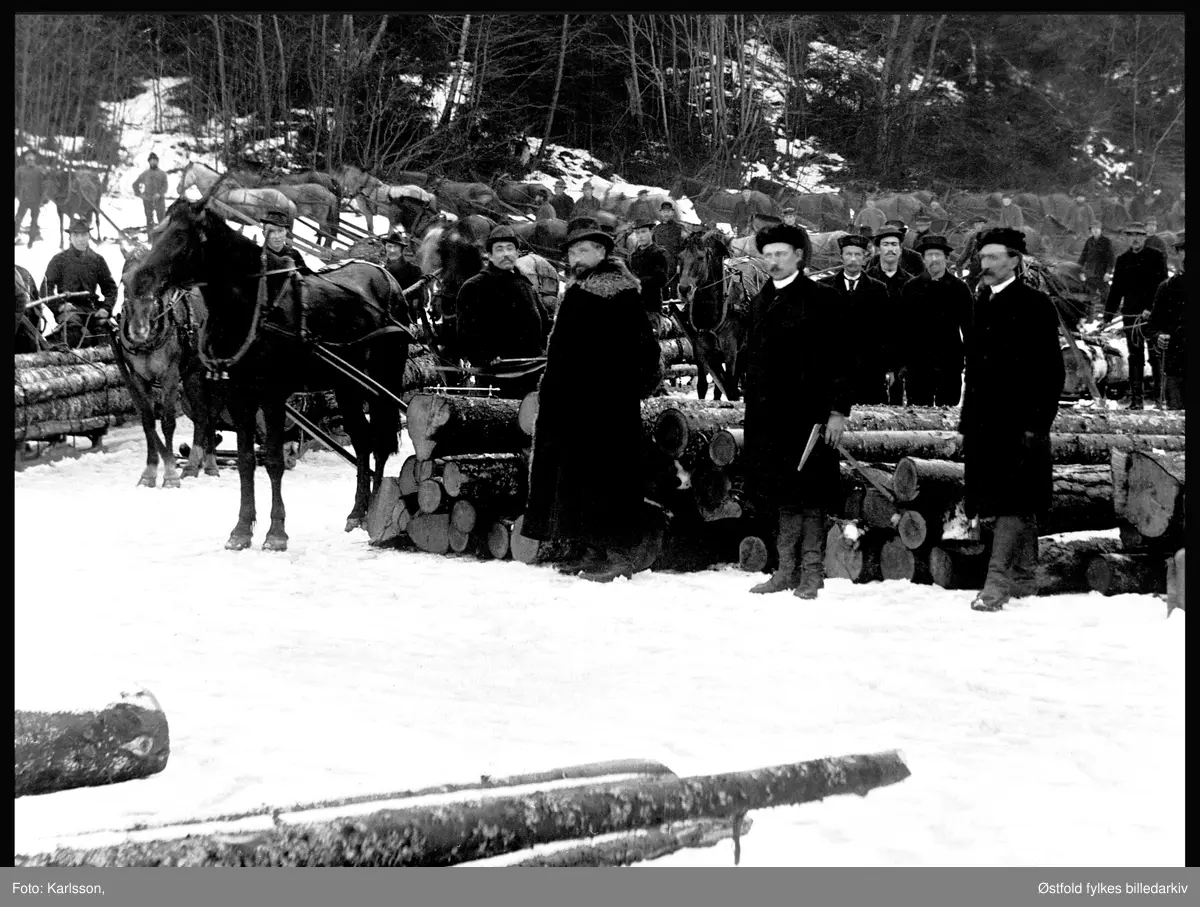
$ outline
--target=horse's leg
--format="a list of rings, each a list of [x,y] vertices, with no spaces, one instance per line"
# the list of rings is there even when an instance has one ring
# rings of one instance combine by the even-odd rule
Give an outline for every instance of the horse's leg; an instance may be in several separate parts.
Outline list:
[[[726,328],[723,334],[721,342],[723,347],[723,359],[727,365],[726,370],[728,385],[726,389],[728,400],[737,401],[741,399],[738,370],[737,343],[736,333]]]
[[[373,213],[371,206],[366,198],[360,194],[354,200],[356,206],[364,218],[366,225],[366,231],[369,236],[373,236]]]
[[[134,402],[139,411],[146,439],[147,449],[146,465],[136,485],[152,488],[156,486],[159,457],[159,441],[155,422],[154,405],[151,385],[138,373],[131,368],[128,371],[130,379],[129,385]]]
[[[182,486],[177,468],[173,442],[180,385],[179,368],[176,366],[169,369],[163,380],[163,398],[162,431],[164,443],[164,453],[163,488],[177,488]]]
[[[269,529],[263,544],[263,550],[287,551],[288,538],[285,528],[285,510],[281,488],[285,468],[283,450],[285,427],[285,396],[274,396],[262,403],[262,408],[266,431],[263,450],[265,465],[271,483],[272,493],[272,503]]]
[[[254,488],[255,456],[256,405],[254,401],[246,398],[246,389],[233,389],[229,395],[229,406],[237,436],[238,454],[238,467],[241,495],[238,519],[225,546],[230,550],[242,550],[250,546],[256,517]]]
[[[349,436],[357,460],[355,497],[352,509],[346,518],[345,531],[349,532],[359,528],[363,528],[370,498],[371,484],[370,454],[373,448],[371,427],[362,411],[362,394],[342,383],[335,386],[338,410],[342,417],[343,429]]]
[[[390,455],[398,451],[398,439],[400,428],[400,408],[389,400],[377,398],[370,403],[370,428],[373,436],[374,470],[372,478],[371,494],[377,494],[381,486],[386,464]],[[380,344],[368,352],[368,366],[377,358],[384,363],[387,370],[385,375],[373,376],[399,398],[403,392],[403,377],[408,354],[408,343],[404,339],[393,341],[391,347]]]

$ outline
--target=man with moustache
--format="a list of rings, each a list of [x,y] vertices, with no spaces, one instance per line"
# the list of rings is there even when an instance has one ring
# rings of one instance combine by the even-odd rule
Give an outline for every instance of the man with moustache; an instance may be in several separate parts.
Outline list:
[[[888,293],[889,304],[881,328],[891,340],[888,345],[889,357],[886,374],[886,382],[889,389],[888,402],[899,405],[903,403],[903,382],[898,374],[899,366],[899,338],[903,336],[903,329],[900,301],[901,293],[905,284],[913,277],[900,266],[901,248],[903,233],[899,228],[886,226],[872,238],[878,254],[874,263],[866,271],[867,276],[883,283]]]
[[[956,406],[960,401],[964,355],[964,336],[969,329],[973,297],[966,283],[952,275],[947,268],[947,255],[953,250],[943,236],[928,234],[917,249],[925,258],[925,272],[915,277],[904,286],[901,293],[901,310],[904,333],[899,360],[906,390],[907,404],[921,406]]]
[[[923,257],[912,248],[905,244],[908,237],[908,227],[901,219],[890,219],[885,222],[885,228],[896,229],[901,235],[901,244],[899,264],[901,269],[914,277],[922,273],[925,267]]]
[[[639,457],[613,456],[613,450],[640,451],[643,428],[640,402],[657,388],[660,376],[660,349],[644,314],[638,281],[621,260],[613,256],[614,238],[593,218],[576,218],[569,223],[566,250],[571,277],[549,337],[546,366],[538,390],[538,417],[529,472],[529,492],[522,533],[529,538],[572,545],[577,553],[557,566],[562,573],[582,572],[587,581],[608,582],[634,573],[633,548],[642,537],[643,479]],[[602,379],[603,393],[586,393]],[[597,426],[602,427],[605,443],[597,443]]]
[[[1166,408],[1185,410],[1185,394],[1187,355],[1185,334],[1186,322],[1186,291],[1184,253],[1185,247],[1185,234],[1181,232],[1174,247],[1181,257],[1178,272],[1160,285],[1156,292],[1146,332],[1155,357],[1163,359],[1161,377]]]
[[[458,336],[464,356],[476,367],[486,367],[496,360],[542,356],[551,324],[548,313],[529,279],[516,268],[518,238],[510,226],[502,225],[493,229],[486,240],[488,261],[483,270],[463,283],[457,296]],[[512,379],[494,379],[502,397],[522,397],[537,387],[537,378],[536,374]]]
[[[666,257],[667,263],[668,280],[664,291],[669,298],[675,298],[677,290],[679,259],[684,237],[684,229],[678,219],[676,209],[671,202],[665,201],[660,204],[659,222],[652,230],[653,244],[662,249]]]
[[[799,599],[815,599],[824,582],[825,514],[840,501],[838,447],[850,412],[854,362],[846,347],[852,327],[836,291],[803,275],[803,266],[812,246],[802,227],[779,224],[758,232],[755,243],[771,278],[751,303],[751,324],[745,352],[745,447],[749,476],[771,508],[778,511],[777,547],[780,564],[770,579],[751,588],[752,593],[770,593],[792,588]],[[797,469],[814,426],[820,425],[821,436],[801,471]]]
[[[89,223],[81,218],[75,218],[68,227],[69,247],[53,256],[48,263],[41,289],[41,297],[70,292],[87,292],[90,296],[56,300],[47,304],[60,326],[72,321],[79,322],[85,334],[100,334],[107,324],[117,299],[118,289],[105,258],[90,248]]]
[[[555,212],[557,219],[568,221],[574,213],[575,202],[566,192],[566,182],[559,178],[555,183],[555,194],[550,198],[550,203]]]
[[[965,507],[968,517],[995,518],[994,538],[984,587],[970,604],[974,611],[997,612],[1011,599],[1035,594],[1038,553],[1038,518],[1052,505],[1050,433],[1064,379],[1064,367],[1058,339],[1058,320],[1050,298],[1015,277],[1026,247],[1023,232],[997,227],[980,236],[983,286],[975,302],[967,346],[965,394],[959,428],[963,438],[965,473]]]
[[[864,274],[864,266],[868,252],[869,239],[848,233],[838,239],[843,266],[818,282],[837,292],[842,308],[855,328],[857,338],[855,379],[852,402],[858,404],[879,404],[888,402],[888,387],[887,376],[894,358],[894,340],[888,328],[892,317],[886,285]]]
[[[1126,224],[1123,229],[1130,247],[1117,257],[1105,309],[1105,321],[1111,320],[1120,310],[1123,316],[1124,330],[1128,345],[1130,393],[1130,409],[1144,409],[1143,389],[1145,360],[1145,341],[1143,326],[1150,315],[1155,291],[1168,276],[1165,256],[1145,246],[1147,230],[1144,224],[1134,221]],[[1159,371],[1152,363],[1153,374]]]

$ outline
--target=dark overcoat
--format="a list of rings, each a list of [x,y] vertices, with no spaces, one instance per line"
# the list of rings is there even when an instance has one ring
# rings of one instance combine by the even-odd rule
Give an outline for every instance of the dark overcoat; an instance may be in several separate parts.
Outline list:
[[[906,248],[902,246],[900,258],[900,270],[906,271],[912,276],[918,276],[925,272],[925,267],[923,254],[917,252],[913,249]]]
[[[924,380],[918,384],[938,388],[938,405],[957,405],[965,354],[964,337],[970,327],[974,299],[966,283],[947,271],[939,280],[933,280],[928,272],[913,278],[902,288],[900,301],[904,333],[901,341],[900,364],[908,370],[910,385],[921,376]],[[941,399],[949,393],[953,393],[953,399]]]
[[[655,314],[661,313],[663,298],[663,291],[669,279],[669,268],[667,256],[663,250],[652,242],[649,246],[636,248],[629,256],[629,268],[641,284],[641,294],[644,311]]]
[[[1113,266],[1116,258],[1113,244],[1110,238],[1102,234],[1098,237],[1089,236],[1085,242],[1079,258],[1078,263],[1084,270],[1087,277],[1093,280],[1101,279]]]
[[[1185,377],[1187,360],[1186,337],[1186,272],[1180,272],[1163,282],[1156,292],[1146,333],[1154,342],[1160,333],[1168,334],[1170,339],[1165,358],[1164,369],[1165,374],[1174,377]]]
[[[558,219],[569,221],[573,215],[575,207],[575,201],[569,196],[564,193],[557,193],[550,198],[550,203],[554,210]]]
[[[63,305],[70,302],[74,307],[85,310],[93,310],[99,301],[95,295],[98,287],[103,297],[103,304],[111,311],[117,299],[117,287],[106,260],[91,248],[81,251],[71,247],[56,254],[48,264],[42,287],[43,296],[67,292],[89,292],[92,296],[58,300],[48,304],[57,318]]]
[[[858,404],[887,403],[885,376],[895,358],[893,330],[891,324],[894,314],[889,304],[887,288],[883,283],[861,272],[852,294],[846,287],[843,268],[839,268],[832,274],[817,282],[832,289],[837,295],[844,315],[848,317],[852,333],[849,351],[854,355],[855,363],[851,402]]]
[[[545,348],[545,341],[550,328],[550,317],[528,278],[514,267],[510,272],[499,268],[489,262],[481,272],[464,282],[458,294],[458,336],[461,350],[475,366],[482,367],[497,358],[519,358],[540,356]]]
[[[642,307],[638,282],[622,261],[609,257],[567,287],[548,341],[547,364],[538,389],[538,410],[529,475],[529,493],[522,534],[534,539],[574,539],[600,547],[631,545],[640,539],[639,515],[643,507],[643,480],[640,456],[642,433],[641,400],[654,391],[660,378],[660,351]],[[603,394],[589,391],[602,381]]]
[[[1158,252],[1145,246],[1138,252],[1129,249],[1117,257],[1105,309],[1106,320],[1112,318],[1119,310],[1123,314],[1125,327],[1131,327],[1142,311],[1151,309],[1156,289],[1168,277],[1166,259]]]
[[[1064,380],[1064,366],[1059,344],[1057,317],[1049,297],[1017,279],[993,298],[975,301],[967,346],[965,394],[959,429],[964,438],[965,500],[967,515],[993,516],[1046,512],[1052,501],[1052,470],[1049,438]],[[1035,440],[1028,449],[1024,438],[1026,432],[1034,432]]]
[[[748,461],[747,478],[755,485],[754,491],[775,507],[828,510],[840,505],[839,453],[820,439],[801,472],[796,471],[814,424],[825,426],[833,410],[849,417],[853,390],[854,358],[847,315],[835,291],[801,274],[779,291],[770,280],[751,302],[751,323],[746,351],[745,451]]]

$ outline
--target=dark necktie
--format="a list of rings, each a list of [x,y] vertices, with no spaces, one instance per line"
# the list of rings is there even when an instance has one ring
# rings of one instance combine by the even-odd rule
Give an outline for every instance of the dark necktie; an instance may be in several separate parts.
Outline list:
[[[856,278],[847,278],[848,284],[848,292],[851,293],[855,292],[858,279]]]
[[[992,296],[992,290],[990,286],[984,286],[980,292],[978,298],[979,304],[985,304],[989,302]]]

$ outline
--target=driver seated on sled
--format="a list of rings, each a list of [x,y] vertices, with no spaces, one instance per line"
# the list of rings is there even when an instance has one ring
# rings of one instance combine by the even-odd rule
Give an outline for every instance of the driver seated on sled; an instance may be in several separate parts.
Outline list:
[[[66,293],[87,293],[87,296],[76,296],[50,301],[47,305],[61,326],[71,321],[81,322],[85,332],[97,333],[107,322],[117,299],[117,287],[106,260],[90,247],[89,224],[77,217],[69,226],[70,247],[54,256],[48,264],[42,287],[42,297]]]
[[[312,274],[300,252],[290,243],[290,226],[286,213],[281,211],[269,211],[261,220],[267,261],[265,270],[270,271],[293,268],[302,276]]]

